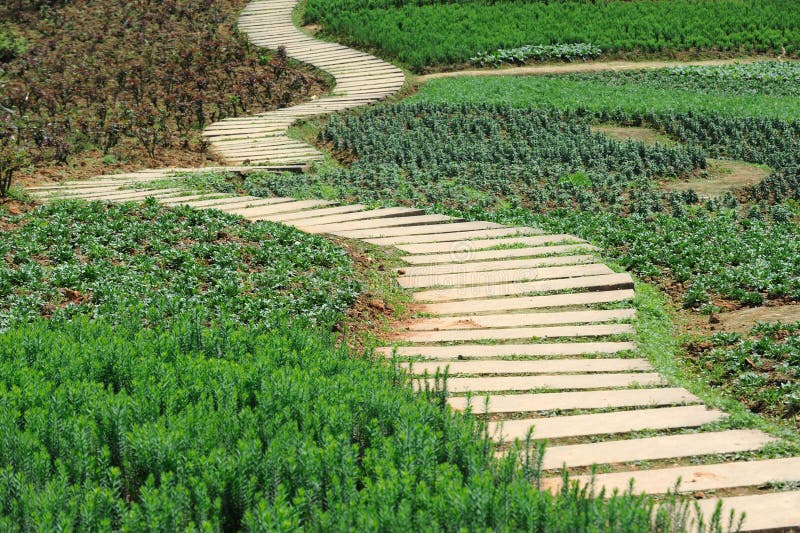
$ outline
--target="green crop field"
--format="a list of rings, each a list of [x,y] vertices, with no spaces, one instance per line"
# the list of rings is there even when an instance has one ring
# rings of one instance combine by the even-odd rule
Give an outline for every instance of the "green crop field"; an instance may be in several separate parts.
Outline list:
[[[789,119],[800,119],[800,63],[761,62],[723,67],[688,67],[639,71],[516,77],[464,77],[429,80],[419,93],[411,98],[412,102],[442,102],[497,103],[516,107],[547,106],[570,109],[581,108],[599,112],[618,109],[628,112],[682,113],[688,112]]]
[[[352,0],[345,2],[330,0],[309,0],[305,12],[305,22],[320,23],[328,34],[342,37],[346,42],[375,49],[418,70],[431,66],[463,63],[482,52],[528,45],[547,45],[559,43],[590,43],[609,55],[648,55],[670,56],[683,53],[719,54],[783,52],[796,55],[800,23],[793,0],[717,0],[708,2],[692,0],[639,0],[635,1],[611,0],[588,2],[579,0],[486,2],[477,0],[462,2],[383,0]]]

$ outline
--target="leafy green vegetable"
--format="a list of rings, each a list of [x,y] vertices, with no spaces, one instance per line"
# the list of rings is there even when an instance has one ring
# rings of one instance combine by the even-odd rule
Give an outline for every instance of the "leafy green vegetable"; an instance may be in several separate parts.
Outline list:
[[[210,210],[199,211],[188,208],[167,209],[154,203],[113,205],[98,203],[65,202],[41,207],[29,214],[3,217],[3,223],[14,228],[0,234],[0,330],[43,315],[59,321],[82,315],[107,318],[113,322],[162,327],[187,310],[202,307],[208,320],[228,320],[267,329],[289,318],[326,325],[336,320],[360,292],[347,254],[322,238],[303,234],[287,226],[262,222],[250,224],[234,216]]]

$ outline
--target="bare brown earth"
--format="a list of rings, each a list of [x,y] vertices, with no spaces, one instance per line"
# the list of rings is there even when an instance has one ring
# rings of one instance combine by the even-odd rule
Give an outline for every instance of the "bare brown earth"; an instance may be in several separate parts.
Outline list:
[[[647,144],[662,144],[673,145],[677,143],[665,135],[659,132],[649,128],[611,125],[604,124],[590,126],[590,129],[595,132],[603,133],[615,139],[623,141],[630,140],[643,142]]]
[[[758,322],[775,322],[792,323],[800,321],[800,304],[791,304],[766,307],[747,308],[715,315],[719,323],[718,325],[720,330],[746,333]]]
[[[715,196],[727,192],[731,192],[744,187],[758,184],[772,172],[768,167],[740,161],[707,159],[709,177],[692,179],[684,181],[678,181],[668,182],[662,185],[664,189],[677,191],[694,190],[699,196]]]
[[[417,77],[417,82],[424,82],[433,79],[463,76],[507,76],[559,74],[652,69],[686,66],[715,66],[738,63],[749,63],[763,59],[756,57],[749,57],[745,58],[686,61],[590,61],[577,63],[513,66],[494,68],[471,69],[433,73]]]

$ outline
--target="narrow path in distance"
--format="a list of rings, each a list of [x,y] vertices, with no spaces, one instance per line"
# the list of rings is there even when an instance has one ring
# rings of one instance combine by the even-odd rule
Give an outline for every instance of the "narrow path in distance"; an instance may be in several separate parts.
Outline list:
[[[376,102],[393,94],[402,88],[405,82],[403,70],[370,55],[338,44],[320,41],[304,33],[292,23],[292,14],[298,0],[257,0],[247,5],[238,20],[238,28],[245,33],[253,44],[270,49],[285,48],[288,56],[319,68],[334,77],[336,83],[332,94],[310,102],[246,117],[230,118],[211,124],[204,132],[204,137],[211,143],[211,148],[229,164],[306,164],[323,159],[323,155],[314,147],[301,141],[289,138],[286,132],[293,123],[300,119],[343,110]]]
[[[520,76],[605,72],[655,69],[690,66],[720,66],[724,65],[750,63],[766,58],[757,58],[747,57],[743,58],[718,60],[674,61],[580,61],[558,64],[511,66],[505,66],[498,68],[490,68],[470,69],[439,72],[417,76],[414,81],[422,83],[429,80],[465,76]]]

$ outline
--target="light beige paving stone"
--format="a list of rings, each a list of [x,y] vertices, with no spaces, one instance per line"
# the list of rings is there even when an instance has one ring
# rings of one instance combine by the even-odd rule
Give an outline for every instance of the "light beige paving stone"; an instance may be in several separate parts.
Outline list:
[[[415,320],[407,324],[408,330],[413,331],[432,331],[457,330],[483,328],[507,328],[546,325],[596,323],[633,319],[636,315],[635,309],[612,309],[610,310],[595,310],[527,313],[507,313],[495,315],[465,316],[455,317],[440,317]]]
[[[108,194],[116,191],[127,192],[131,191],[122,189],[122,185],[118,184],[114,187],[102,187],[90,186],[79,188],[63,188],[44,191],[35,191],[31,193],[31,196],[48,199],[57,198],[61,198],[80,197],[86,195],[101,194]]]
[[[758,450],[776,439],[758,430],[731,430],[725,431],[683,434],[582,444],[548,447],[545,452],[542,469],[559,469],[565,466],[569,468],[598,464],[609,464],[639,461],[647,461],[708,455],[733,453]],[[682,389],[652,389],[646,392],[677,390]],[[628,393],[633,392],[640,393],[646,391],[613,391]],[[596,394],[592,393],[570,393],[572,394]]]
[[[236,206],[241,207],[246,206],[263,205],[267,205],[289,201],[293,200],[290,198],[264,198],[248,196],[237,197],[235,196],[219,196],[221,197],[204,200],[190,202],[183,204],[198,208],[211,207],[218,208]]]
[[[466,342],[482,340],[507,340],[528,339],[565,338],[622,335],[635,333],[634,328],[629,324],[593,324],[587,325],[553,326],[518,328],[495,328],[437,331],[413,331],[397,335],[399,341],[424,343],[429,342]]]
[[[722,517],[727,517],[732,509],[737,515],[746,514],[741,530],[743,532],[760,532],[795,531],[800,528],[800,491],[791,491],[720,498],[703,499],[697,502],[704,517],[710,517],[714,512],[719,501],[723,501]]]
[[[572,254],[598,250],[594,246],[587,244],[576,244],[572,245],[564,245],[535,247],[515,248],[481,251],[468,250],[442,253],[403,256],[402,260],[407,263],[416,265],[450,263],[463,263],[477,261],[497,260],[501,259],[544,256],[560,254]]]
[[[639,386],[659,386],[665,384],[659,373],[605,373],[603,374],[563,374],[497,377],[451,378],[447,379],[447,390],[451,393],[466,393],[527,391],[538,389],[568,390],[612,388]],[[414,382],[418,389],[426,380],[421,379]],[[433,384],[434,378],[427,378],[428,383]]]
[[[521,295],[536,292],[548,292],[572,289],[613,290],[633,287],[633,281],[629,274],[625,273],[558,279],[489,285],[443,289],[426,290],[413,293],[412,297],[415,302],[441,302],[454,300],[481,299],[495,297]]]
[[[46,195],[51,193],[68,192],[86,189],[95,189],[99,191],[118,188],[122,185],[116,180],[86,180],[77,182],[63,183],[59,183],[47,185],[25,187],[25,190],[29,192],[33,195]]]
[[[606,413],[536,418],[517,420],[507,420],[500,422],[490,422],[489,427],[491,432],[504,440],[525,439],[529,428],[534,428],[533,438],[538,440],[596,435],[618,434],[650,429],[654,430],[698,427],[725,418],[724,413],[701,405],[644,409]]]
[[[586,242],[573,236],[564,234],[546,235],[515,237],[504,237],[492,239],[456,241],[450,242],[444,245],[438,243],[398,245],[398,249],[411,254],[436,254],[447,253],[455,255],[462,254],[468,255],[469,251],[474,251],[503,246],[515,246],[522,245],[530,247],[571,243],[583,243]]]
[[[680,479],[679,492],[705,491],[743,487],[757,486],[772,482],[800,482],[800,457],[733,462],[636,471],[601,474],[596,475],[594,480],[596,489],[606,488],[608,497],[614,491],[624,492],[632,479],[634,483],[634,491],[638,493],[661,494],[674,489]],[[561,478],[549,478],[542,481],[542,487],[555,492],[561,487]],[[573,476],[570,481],[584,485],[590,481],[589,476]]]
[[[160,203],[167,205],[174,203],[181,205],[185,205],[197,208],[201,208],[219,205],[236,205],[246,203],[251,200],[245,197],[245,198],[222,194],[223,193],[212,193],[205,195],[207,199],[191,201],[187,201],[180,198],[178,199],[166,199]]]
[[[553,392],[526,394],[501,394],[488,397],[488,407],[486,403],[486,396],[477,395],[470,398],[463,396],[448,398],[448,404],[456,410],[463,411],[470,405],[473,413],[480,414],[521,413],[525,412],[586,409],[620,408],[629,407],[653,407],[671,405],[702,403],[699,399],[682,388],[649,388],[645,389],[632,389],[565,392]],[[558,468],[570,456],[569,465],[573,467],[574,455],[568,454],[572,447],[564,446],[562,450],[551,456]],[[592,459],[586,464],[624,461],[629,459],[614,461],[599,457],[599,450],[594,449],[597,459]],[[577,448],[576,452],[585,452],[585,448]],[[616,446],[608,446],[614,450]]]
[[[280,214],[263,218],[266,220],[277,222],[281,222],[312,221],[318,217],[356,213],[366,210],[366,206],[358,204],[349,205],[326,208],[312,209],[296,213]]]
[[[376,238],[368,238],[367,242],[371,244],[386,246],[401,244],[445,242],[461,240],[491,238],[505,236],[513,236],[529,234],[539,234],[543,232],[535,228],[521,227],[499,227],[501,228],[451,232],[445,233],[439,233],[406,235]]]
[[[418,216],[408,216],[379,218],[332,224],[305,226],[298,224],[295,225],[303,231],[310,233],[337,233],[348,230],[355,229],[423,224],[442,223],[454,220],[453,218],[445,215],[420,215]]]
[[[473,230],[497,228],[500,225],[490,222],[455,222],[444,224],[439,223],[428,225],[420,225],[404,227],[383,227],[371,229],[346,231],[335,232],[339,236],[356,239],[364,239],[376,237],[404,235],[413,236],[437,234],[447,234],[447,232],[460,232],[466,230]]]
[[[413,357],[418,356],[430,359],[490,358],[516,356],[541,357],[552,357],[597,354],[610,354],[635,350],[637,346],[631,342],[572,342],[568,343],[545,343],[486,345],[420,346],[379,347],[375,350],[378,355],[391,356],[395,353],[400,357]]]
[[[633,289],[569,293],[538,296],[504,298],[482,299],[421,305],[417,308],[418,312],[439,315],[456,315],[519,310],[604,303],[628,301],[634,299],[634,293]]]
[[[111,201],[120,202],[137,200],[151,197],[158,198],[162,197],[175,196],[187,192],[180,189],[159,189],[155,190],[130,190],[117,193],[111,193],[100,195],[89,195],[72,198],[79,198],[94,201]]]
[[[498,270],[483,272],[468,272],[449,274],[423,275],[406,275],[398,277],[398,282],[401,287],[408,289],[433,287],[483,285],[496,284],[545,279],[573,278],[578,277],[602,275],[615,273],[609,267],[601,263],[579,265]]]
[[[423,362],[411,362],[399,363],[400,368],[412,369],[414,375],[421,375],[426,372],[430,374],[447,369],[450,375],[466,374],[475,375],[498,374],[542,374],[571,373],[653,371],[652,366],[645,359],[621,358],[584,358],[580,359],[509,360],[481,360],[459,361]]]
[[[314,225],[319,225],[336,224],[344,222],[377,218],[385,218],[407,216],[416,216],[424,214],[424,210],[400,207],[384,208],[345,214],[339,214],[321,217],[314,219]]]
[[[185,194],[175,195],[171,195],[164,197],[156,197],[158,201],[161,205],[169,207],[190,205],[196,202],[206,201],[216,195],[210,194],[192,194],[187,191],[184,191]]]
[[[225,209],[225,211],[242,216],[251,220],[258,220],[259,217],[272,215],[278,213],[298,211],[317,207],[330,205],[335,202],[321,200],[307,200],[301,201],[288,202],[265,206],[252,208],[235,208]]]
[[[464,263],[448,263],[418,266],[405,266],[397,269],[398,274],[406,276],[419,276],[449,274],[455,274],[467,272],[485,272],[497,270],[536,268],[551,266],[582,264],[596,261],[596,256],[586,254],[584,255],[558,256],[524,259],[511,259],[496,261],[487,261]]]

